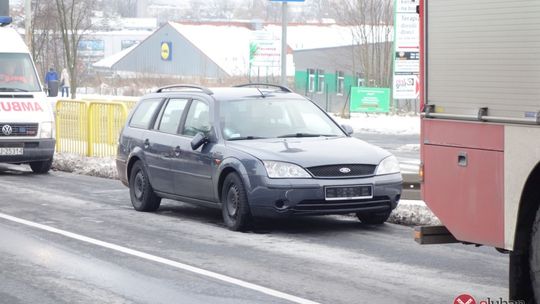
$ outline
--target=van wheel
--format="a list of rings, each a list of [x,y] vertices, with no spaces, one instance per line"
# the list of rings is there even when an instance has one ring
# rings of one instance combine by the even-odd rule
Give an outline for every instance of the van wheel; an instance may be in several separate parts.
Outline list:
[[[37,174],[46,174],[51,169],[53,161],[52,157],[50,160],[44,161],[30,162],[29,164],[32,171]]]
[[[244,186],[241,178],[235,173],[230,173],[225,179],[221,191],[221,195],[222,213],[225,224],[231,231],[245,231],[252,225],[252,218]]]
[[[135,210],[140,211],[151,212],[157,210],[159,207],[161,202],[161,198],[156,195],[150,183],[148,176],[144,167],[141,161],[137,161],[133,166],[131,172],[129,182],[129,186],[131,201],[133,206]]]
[[[390,216],[391,212],[375,213],[360,213],[360,212],[356,214],[359,220],[363,223],[367,224],[378,225],[382,224],[386,222]]]

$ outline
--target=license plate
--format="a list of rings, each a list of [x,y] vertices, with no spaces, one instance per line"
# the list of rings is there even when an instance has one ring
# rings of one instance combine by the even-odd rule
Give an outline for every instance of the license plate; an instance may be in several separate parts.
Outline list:
[[[369,199],[373,197],[373,192],[372,185],[359,185],[355,186],[343,186],[325,187],[325,200],[340,200],[363,199]]]
[[[24,153],[24,152],[23,148],[10,148],[2,147],[4,148],[0,148],[0,155],[3,156],[19,155],[23,155]]]

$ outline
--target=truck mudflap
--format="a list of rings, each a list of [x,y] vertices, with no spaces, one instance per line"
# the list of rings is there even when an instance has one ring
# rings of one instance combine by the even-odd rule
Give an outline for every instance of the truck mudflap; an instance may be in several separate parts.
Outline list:
[[[416,226],[414,229],[414,237],[416,242],[422,245],[438,244],[455,243],[459,242],[449,231],[445,226],[439,225],[437,226]]]

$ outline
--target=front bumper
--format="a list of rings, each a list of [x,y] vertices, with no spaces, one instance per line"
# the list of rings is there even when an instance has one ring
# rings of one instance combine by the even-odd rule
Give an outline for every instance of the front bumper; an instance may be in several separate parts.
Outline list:
[[[0,142],[0,148],[23,148],[23,155],[0,155],[0,163],[26,163],[38,161],[47,161],[52,159],[54,155],[56,141],[53,139],[2,139]]]
[[[293,215],[318,215],[360,213],[385,213],[395,209],[401,196],[402,186],[402,180],[401,173],[383,176],[377,176],[366,178],[344,179],[272,179],[261,176],[251,176],[248,197],[252,214],[259,217],[279,217]],[[368,199],[325,200],[325,187],[332,186],[352,186],[355,185],[373,185],[373,197]]]

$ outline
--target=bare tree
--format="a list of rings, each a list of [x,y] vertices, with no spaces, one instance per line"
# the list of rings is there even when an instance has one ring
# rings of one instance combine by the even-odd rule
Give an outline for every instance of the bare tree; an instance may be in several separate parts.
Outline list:
[[[57,67],[64,63],[63,58],[62,42],[59,36],[59,27],[57,21],[57,12],[55,4],[47,0],[34,0],[32,3],[32,23],[30,27],[31,43],[30,47],[34,61],[35,61],[41,76],[46,73],[48,67],[55,66]]]
[[[70,74],[70,85],[72,93],[71,95],[74,100],[76,97],[76,91],[78,84],[79,61],[78,54],[78,47],[82,37],[88,32],[91,27],[91,20],[90,22],[91,13],[95,7],[96,2],[91,0],[86,0],[82,1],[78,0],[55,0],[57,9],[61,36],[63,41],[65,57],[67,66],[68,73]]]
[[[354,53],[354,59],[358,66],[358,72],[364,80],[366,86],[387,87],[391,85],[392,61],[393,19],[393,0],[340,0],[338,5],[334,5],[338,9],[337,14],[342,21],[352,26],[351,33],[354,39],[356,46],[356,50]]]

